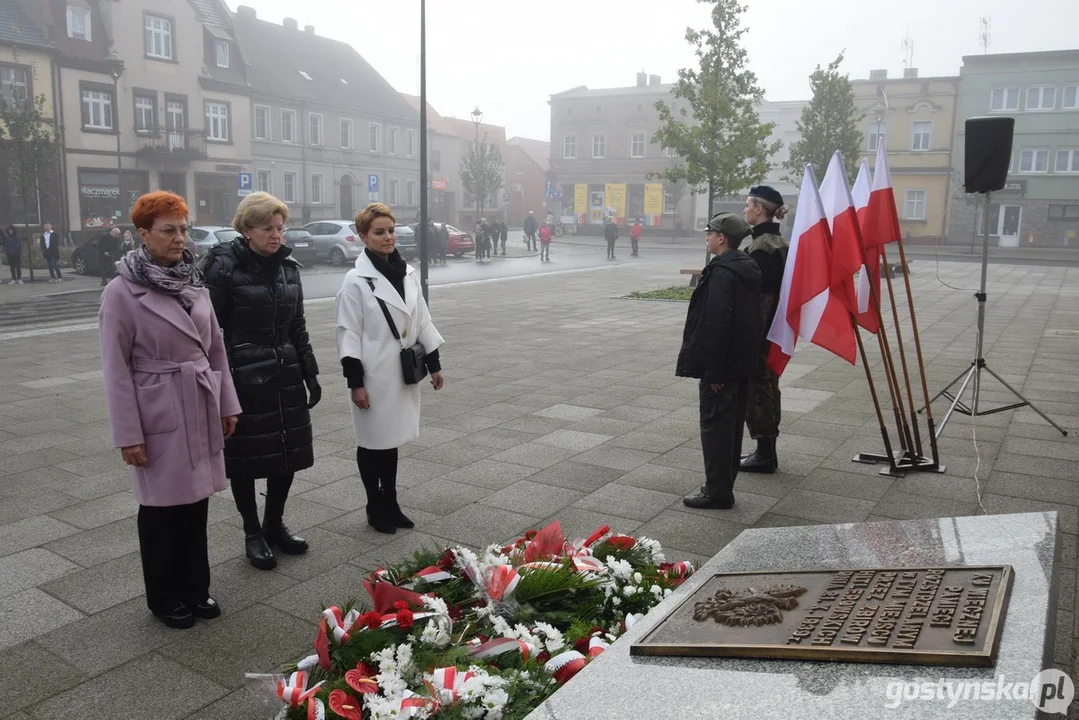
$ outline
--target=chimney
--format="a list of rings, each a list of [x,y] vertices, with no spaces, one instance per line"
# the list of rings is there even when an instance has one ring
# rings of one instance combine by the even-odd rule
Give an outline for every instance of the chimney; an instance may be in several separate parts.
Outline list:
[[[257,19],[257,13],[255,8],[244,5],[237,6],[237,15],[244,18],[253,20]]]
[[[645,87],[647,84],[647,75],[644,71],[637,73],[636,80],[636,87]]]
[[[304,29],[306,33],[314,35],[315,33],[315,27],[312,25],[306,25]]]
[[[877,69],[875,70],[870,70],[869,79],[872,80],[883,80],[887,79],[888,75],[888,71],[885,69]]]
[[[649,75],[649,85],[654,86],[659,86],[661,83],[661,76],[657,75]]]
[[[288,30],[298,31],[298,21],[293,18],[286,17],[283,21],[283,27]]]
[[[905,68],[903,75],[904,79],[916,79],[918,76],[918,68]]]

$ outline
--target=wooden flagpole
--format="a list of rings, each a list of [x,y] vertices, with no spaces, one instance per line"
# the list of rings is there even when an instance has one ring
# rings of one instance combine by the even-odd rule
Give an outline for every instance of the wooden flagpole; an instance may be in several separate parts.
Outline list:
[[[864,368],[881,434],[886,456],[891,470],[896,472],[895,454],[892,448],[884,417],[873,379],[868,359],[855,317],[852,313],[850,316],[860,355]],[[891,383],[888,387],[891,391]]]
[[[913,428],[913,434],[914,446],[909,449],[913,452],[911,459],[912,463],[917,463],[924,459],[921,440],[917,420],[917,416],[910,379],[905,350],[902,339],[902,332],[895,299],[891,269],[887,259],[886,244],[880,247],[882,261],[887,269],[886,278],[899,353],[903,375],[910,416],[910,423]],[[906,270],[904,266],[904,276],[906,276]]]

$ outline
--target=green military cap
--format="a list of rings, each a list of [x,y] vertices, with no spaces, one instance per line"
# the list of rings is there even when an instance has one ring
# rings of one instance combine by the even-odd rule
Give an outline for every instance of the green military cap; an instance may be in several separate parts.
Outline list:
[[[740,215],[728,212],[724,212],[715,214],[707,225],[707,229],[725,235],[731,243],[736,244],[752,233],[752,228]]]

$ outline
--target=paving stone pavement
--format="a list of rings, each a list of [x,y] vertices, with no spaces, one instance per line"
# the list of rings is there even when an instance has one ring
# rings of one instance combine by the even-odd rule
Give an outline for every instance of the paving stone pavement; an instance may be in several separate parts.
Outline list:
[[[316,466],[299,475],[285,518],[312,543],[308,556],[284,558],[273,572],[254,571],[243,559],[241,524],[227,491],[211,500],[209,536],[214,592],[225,610],[223,617],[186,632],[168,631],[145,612],[134,522],[136,508],[118,452],[112,448],[102,396],[96,331],[85,331],[0,340],[0,638],[0,718],[267,718],[279,706],[267,690],[244,682],[244,672],[266,672],[309,651],[320,608],[360,594],[362,569],[404,557],[417,548],[455,542],[482,546],[559,518],[570,534],[586,534],[601,524],[659,539],[674,558],[705,560],[747,528],[1054,509],[1060,512],[1063,534],[1054,664],[1076,677],[1076,542],[1079,529],[1079,447],[1025,408],[980,418],[954,417],[940,442],[948,473],[887,479],[850,459],[856,452],[881,450],[863,371],[808,345],[796,354],[783,379],[784,405],[779,474],[739,477],[734,511],[691,511],[680,500],[703,480],[694,382],[673,377],[686,305],[621,299],[629,291],[676,284],[681,263],[647,261],[640,265],[432,290],[433,315],[444,337],[447,386],[438,394],[425,387],[422,437],[401,450],[401,503],[417,522],[417,530],[384,537],[366,526],[343,382],[334,360],[332,303],[311,304],[307,314],[327,393],[314,412]],[[989,365],[1071,432],[1079,428],[1079,269],[995,265],[991,266],[986,351]],[[918,264],[913,279],[930,390],[936,392],[968,366],[974,349],[976,264]],[[1007,391],[990,379],[983,388],[983,404],[1009,401]],[[880,373],[879,352],[868,342],[872,371]]]

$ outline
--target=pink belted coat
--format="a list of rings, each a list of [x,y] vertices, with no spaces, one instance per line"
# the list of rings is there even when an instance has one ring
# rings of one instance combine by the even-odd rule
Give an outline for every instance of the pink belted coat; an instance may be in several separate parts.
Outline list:
[[[149,466],[131,469],[134,496],[141,506],[170,506],[192,504],[226,488],[221,418],[239,415],[241,410],[230,374],[224,342],[207,291],[203,288],[189,315],[176,298],[134,283],[121,276],[110,282],[103,293],[99,315],[100,341],[105,394],[115,445],[119,448],[145,444]]]

